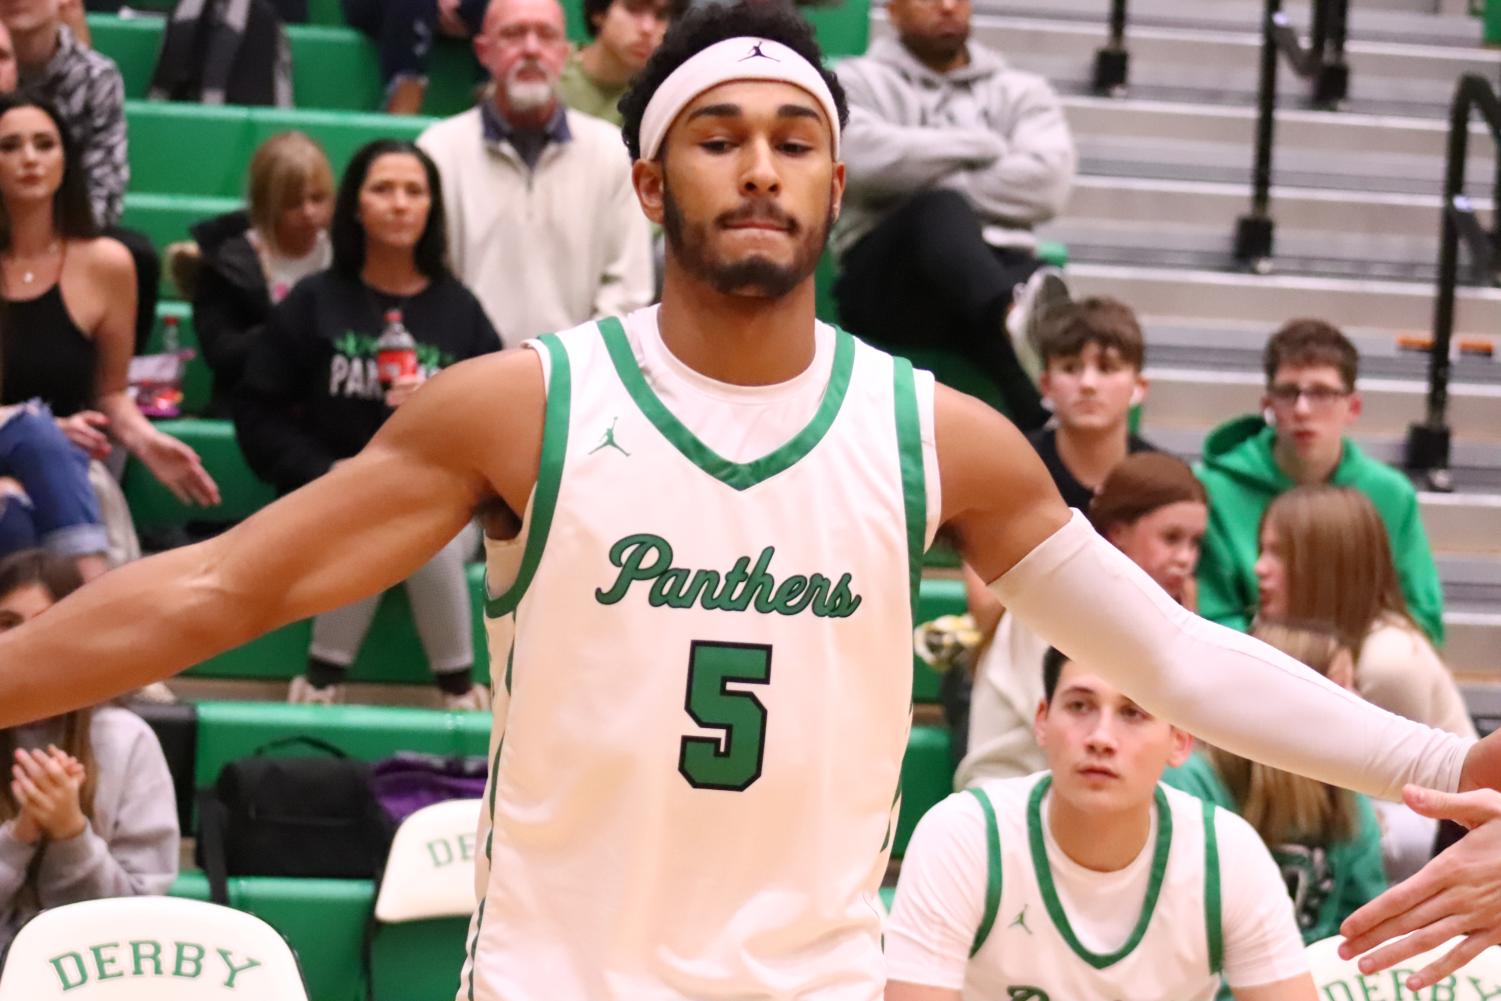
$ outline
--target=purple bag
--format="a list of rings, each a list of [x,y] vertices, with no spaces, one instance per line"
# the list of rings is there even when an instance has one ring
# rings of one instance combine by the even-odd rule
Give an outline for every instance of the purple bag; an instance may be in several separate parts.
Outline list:
[[[376,762],[373,767],[371,780],[375,798],[396,825],[412,814],[425,807],[453,799],[479,799],[484,796],[488,764],[483,756],[447,756],[414,752],[399,752],[392,757]]]

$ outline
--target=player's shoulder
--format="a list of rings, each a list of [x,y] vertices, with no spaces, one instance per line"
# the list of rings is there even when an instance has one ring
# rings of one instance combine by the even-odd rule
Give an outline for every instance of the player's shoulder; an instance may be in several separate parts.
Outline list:
[[[998,827],[1016,826],[1026,813],[1030,796],[1046,772],[1028,776],[988,779],[951,794],[932,808],[922,819],[932,827],[944,827],[963,835],[983,838],[993,818]]]

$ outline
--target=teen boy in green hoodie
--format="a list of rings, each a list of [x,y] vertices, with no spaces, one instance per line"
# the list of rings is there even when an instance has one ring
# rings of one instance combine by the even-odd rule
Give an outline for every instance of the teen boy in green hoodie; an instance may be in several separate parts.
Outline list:
[[[1352,487],[1366,493],[1380,513],[1389,533],[1404,596],[1415,619],[1437,644],[1443,640],[1441,587],[1412,486],[1403,474],[1363,453],[1345,434],[1360,415],[1362,403],[1356,388],[1358,351],[1340,331],[1322,320],[1291,320],[1268,341],[1263,358],[1267,382],[1262,415],[1239,417],[1216,428],[1206,440],[1202,460],[1196,470],[1210,498],[1210,517],[1198,571],[1200,615],[1244,631],[1257,608],[1258,592],[1254,570],[1262,515],[1273,498],[1299,485],[1323,483]]]

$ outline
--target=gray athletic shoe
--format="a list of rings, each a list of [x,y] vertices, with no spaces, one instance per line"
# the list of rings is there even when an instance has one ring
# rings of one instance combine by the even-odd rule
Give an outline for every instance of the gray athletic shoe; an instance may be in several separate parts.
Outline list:
[[[344,685],[336,684],[321,688],[313,686],[304,675],[292,678],[289,688],[288,703],[295,704],[335,705],[344,702]]]
[[[1022,365],[1034,382],[1038,380],[1042,367],[1042,336],[1050,320],[1062,308],[1072,301],[1069,289],[1060,269],[1048,265],[1033,273],[1025,283],[1016,285],[1013,291],[1013,305],[1005,320],[1007,334],[1011,337],[1015,351]]]

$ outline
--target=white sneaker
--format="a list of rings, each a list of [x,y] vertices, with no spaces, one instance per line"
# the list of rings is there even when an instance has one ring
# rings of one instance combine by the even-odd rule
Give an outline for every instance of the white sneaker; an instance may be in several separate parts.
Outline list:
[[[298,675],[291,680],[288,695],[288,703],[293,704],[335,705],[344,702],[344,685],[336,684],[321,688],[313,686],[305,676]]]
[[[1041,340],[1048,321],[1060,309],[1072,301],[1070,291],[1059,268],[1046,266],[1033,273],[1025,283],[1015,286],[1013,292],[1013,305],[1006,317],[1005,326],[1022,367],[1035,382],[1039,379],[1042,368]]]
[[[489,711],[491,707],[490,691],[486,685],[475,683],[467,692],[458,695],[443,693],[442,698],[444,708],[449,711]]]

